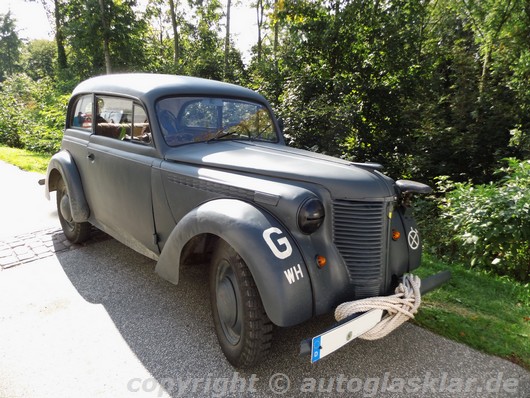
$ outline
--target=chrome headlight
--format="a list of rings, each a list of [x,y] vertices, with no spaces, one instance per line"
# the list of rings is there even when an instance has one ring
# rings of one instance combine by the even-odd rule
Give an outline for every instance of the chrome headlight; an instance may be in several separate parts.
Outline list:
[[[298,212],[298,225],[301,231],[306,234],[310,234],[316,231],[322,225],[325,215],[324,207],[321,201],[316,198],[310,198],[303,203]]]

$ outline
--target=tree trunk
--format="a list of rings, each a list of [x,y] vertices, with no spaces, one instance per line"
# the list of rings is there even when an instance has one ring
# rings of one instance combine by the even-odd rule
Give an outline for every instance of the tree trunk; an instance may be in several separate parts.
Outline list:
[[[481,101],[483,96],[488,76],[490,60],[491,60],[491,51],[492,45],[488,42],[486,45],[486,50],[483,61],[482,68],[482,72],[480,77],[479,86],[479,100]]]
[[[262,53],[262,30],[264,18],[264,8],[263,1],[265,0],[257,0],[256,5],[256,19],[258,31],[257,52],[257,57],[258,63],[261,63]]]
[[[58,67],[61,71],[67,69],[67,58],[65,49],[64,44],[64,38],[62,24],[62,12],[59,0],[54,0],[54,9],[55,31],[55,38],[57,50],[57,57]]]
[[[226,31],[225,44],[224,65],[224,69],[223,74],[225,82],[227,80],[229,65],[230,40],[230,18],[231,4],[231,0],[227,0],[226,23]]]
[[[274,33],[273,51],[275,70],[278,71],[278,63],[277,56],[279,41],[279,27],[278,14],[279,0],[274,0],[274,14],[275,12]]]
[[[173,33],[174,39],[174,63],[178,68],[180,56],[179,43],[179,37],[177,21],[176,16],[176,10],[175,1],[173,0],[169,0],[171,19]]]
[[[100,12],[101,21],[103,30],[103,48],[105,60],[106,74],[112,74],[112,68],[110,52],[109,37],[109,27],[106,20],[105,15],[105,7],[104,0],[99,0]]]

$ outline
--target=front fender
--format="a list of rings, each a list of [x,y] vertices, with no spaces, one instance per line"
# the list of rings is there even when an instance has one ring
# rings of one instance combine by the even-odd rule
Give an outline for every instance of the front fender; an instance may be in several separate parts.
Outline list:
[[[269,319],[275,324],[282,327],[295,325],[309,319],[312,315],[313,303],[311,285],[308,272],[302,257],[292,238],[281,224],[269,214],[243,201],[232,199],[219,199],[202,204],[183,217],[171,233],[156,266],[156,272],[165,279],[176,284],[179,278],[179,262],[183,248],[187,242],[195,236],[207,233],[219,236],[234,248],[246,263],[253,276]]]
[[[83,222],[87,221],[90,214],[89,206],[86,200],[79,172],[75,163],[70,153],[66,150],[62,150],[54,155],[53,155],[48,165],[45,189],[46,198],[50,200],[50,192],[56,190],[59,179],[62,178],[65,183],[69,197],[73,220],[76,222]]]

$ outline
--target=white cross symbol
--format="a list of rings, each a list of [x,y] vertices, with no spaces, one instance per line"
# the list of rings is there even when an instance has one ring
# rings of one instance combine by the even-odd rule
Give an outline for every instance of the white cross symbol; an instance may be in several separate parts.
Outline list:
[[[408,243],[411,249],[414,250],[418,249],[418,248],[420,244],[420,240],[418,230],[411,227],[411,229],[409,233],[408,234]]]

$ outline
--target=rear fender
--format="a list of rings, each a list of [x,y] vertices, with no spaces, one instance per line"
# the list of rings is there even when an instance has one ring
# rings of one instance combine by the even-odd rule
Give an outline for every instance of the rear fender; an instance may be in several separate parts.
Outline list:
[[[57,190],[57,183],[62,178],[65,183],[69,197],[73,220],[78,223],[87,221],[90,214],[90,211],[85,197],[79,172],[75,163],[70,153],[66,150],[62,150],[54,155],[53,155],[48,165],[46,182],[45,187],[45,194],[47,199],[50,200],[50,192]]]
[[[187,242],[194,237],[203,234],[212,234],[221,238],[231,245],[246,263],[253,276],[269,319],[278,326],[290,326],[303,322],[312,316],[313,303],[311,286],[308,271],[301,255],[292,238],[281,224],[269,214],[243,201],[232,199],[218,199],[203,204],[191,211],[176,225],[164,247],[156,266],[156,271],[161,277],[177,285],[179,278],[179,268],[182,251]]]

